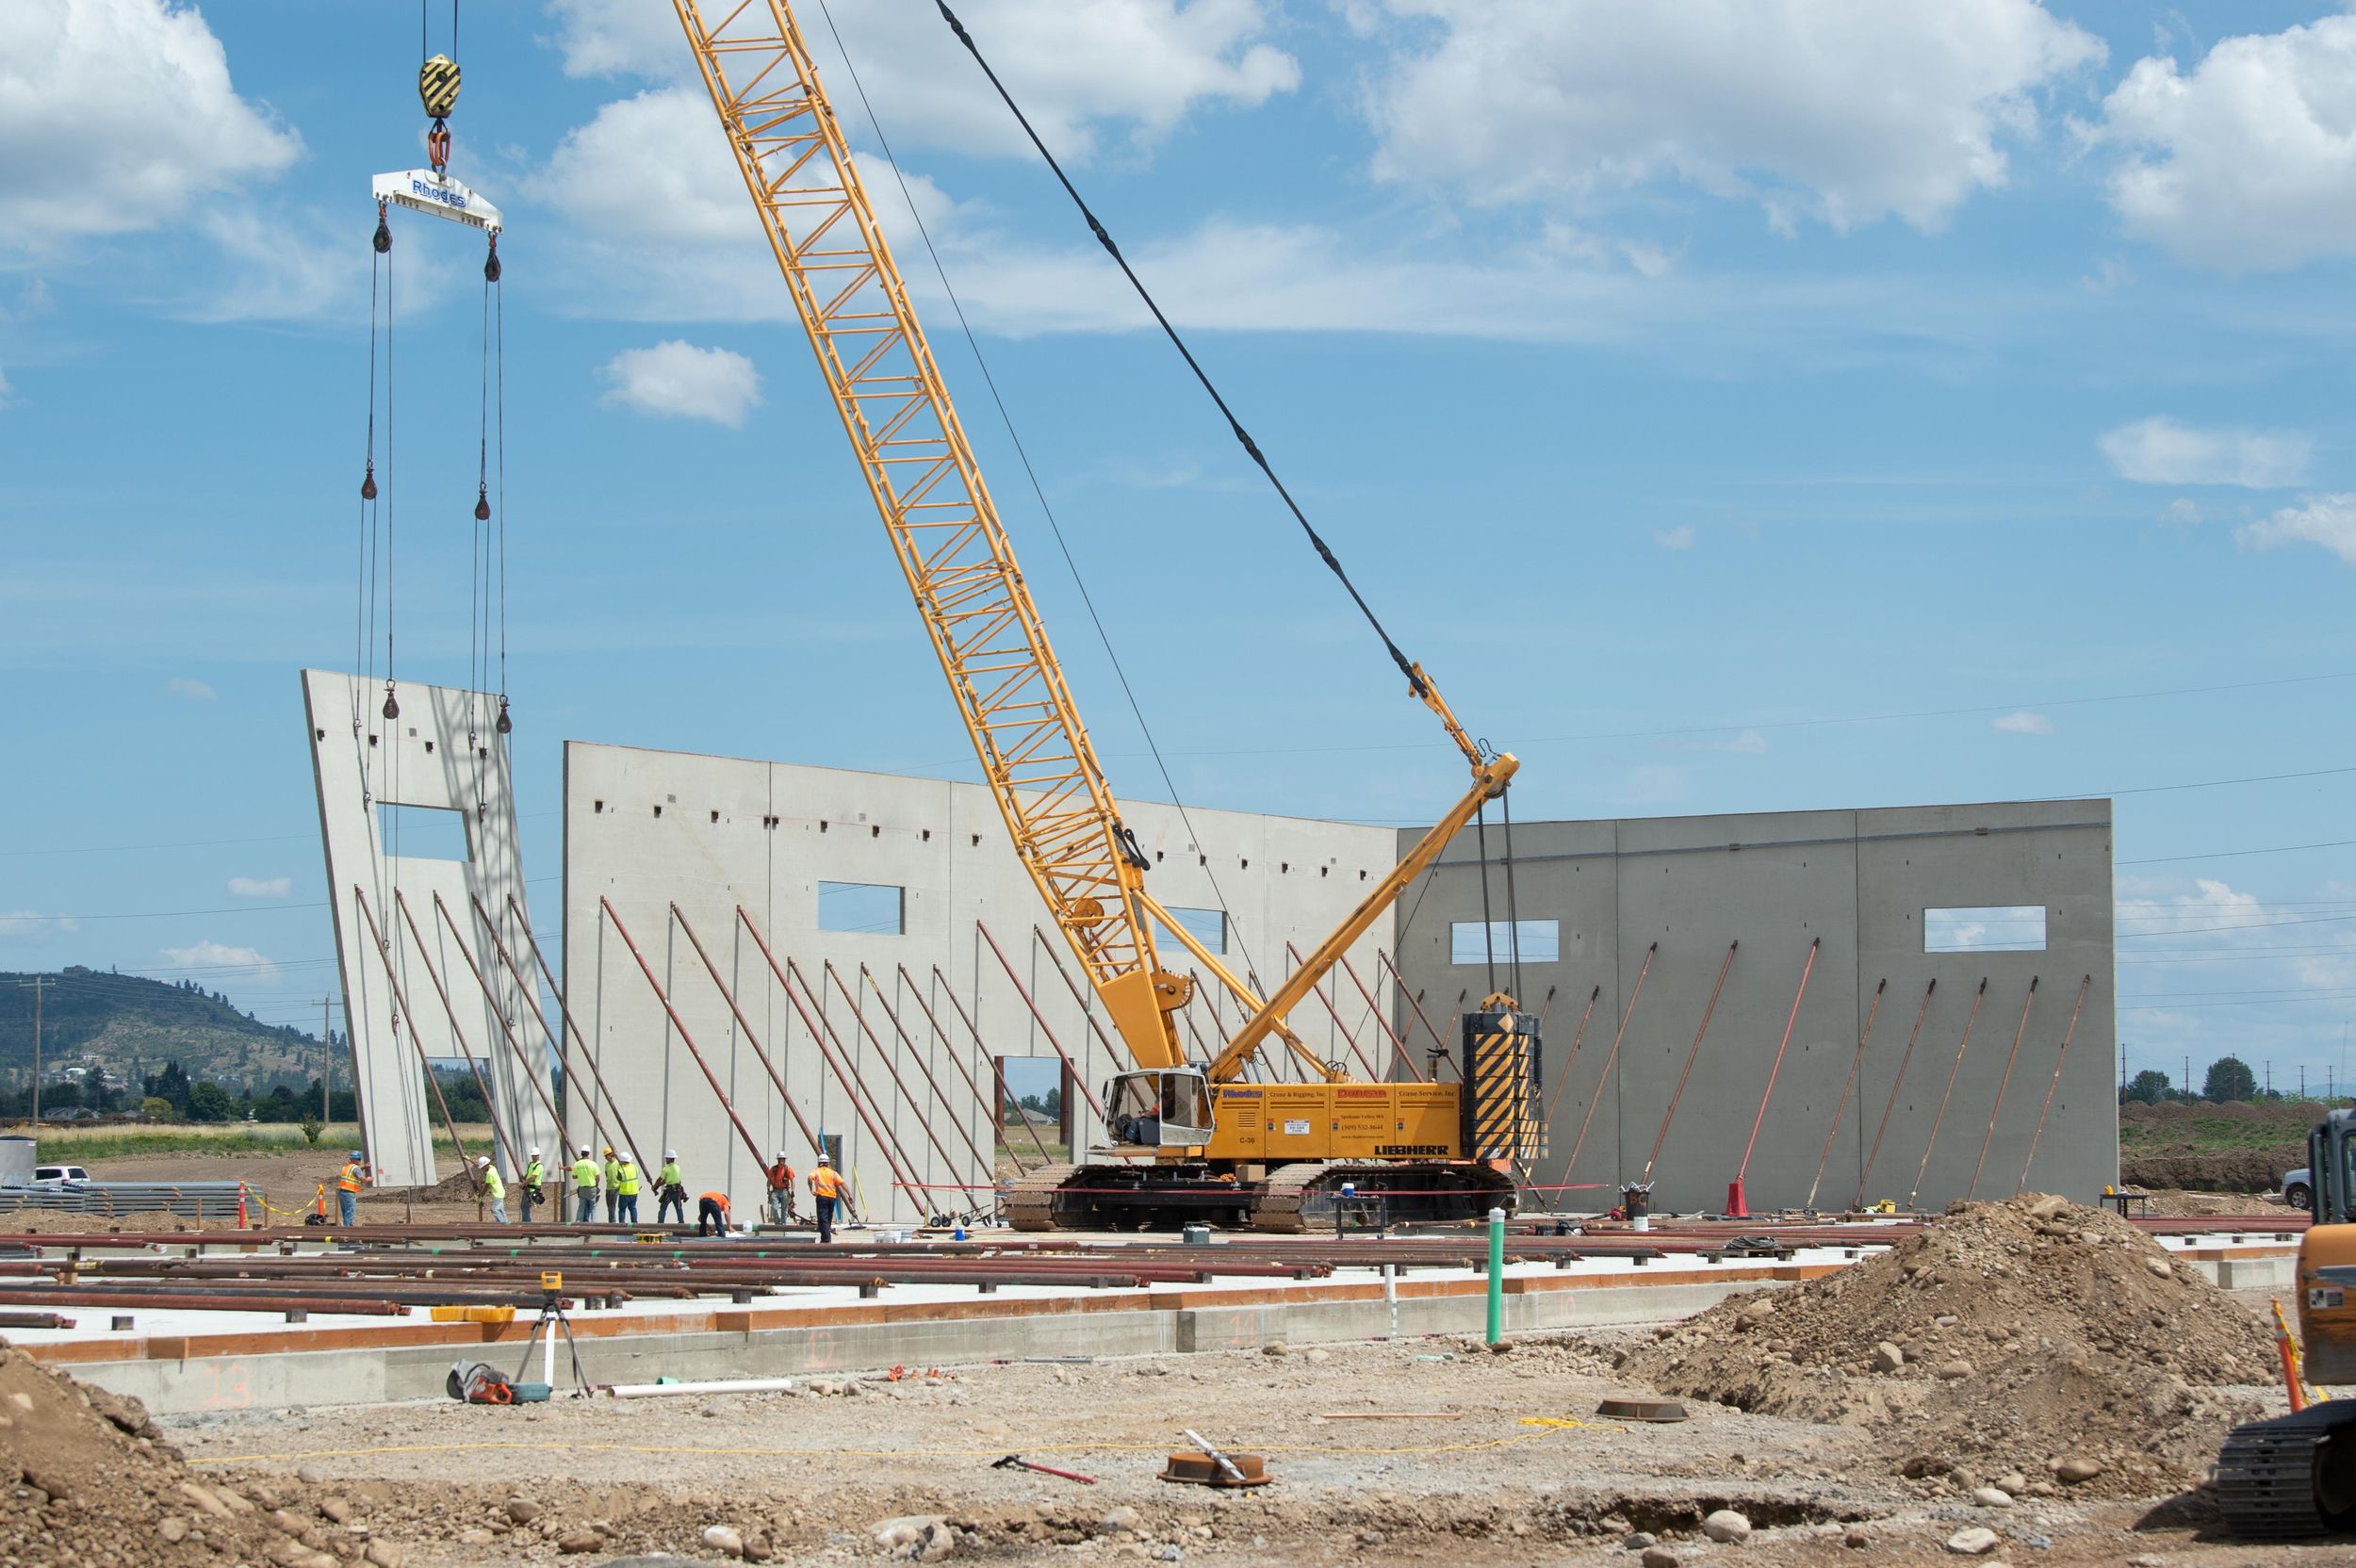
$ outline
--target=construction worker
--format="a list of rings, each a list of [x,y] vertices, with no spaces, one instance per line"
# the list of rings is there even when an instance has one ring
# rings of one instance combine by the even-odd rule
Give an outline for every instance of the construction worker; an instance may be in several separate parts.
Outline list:
[[[576,1223],[589,1223],[596,1217],[597,1204],[601,1176],[600,1167],[593,1157],[590,1147],[581,1145],[577,1160],[571,1168],[578,1205]]]
[[[617,1218],[619,1165],[614,1147],[604,1147],[603,1186],[606,1223],[615,1223]]]
[[[641,1183],[641,1174],[633,1156],[626,1152],[618,1157],[612,1168],[614,1172],[614,1193],[617,1223],[635,1224],[638,1220],[638,1198]]]
[[[815,1201],[816,1219],[820,1243],[831,1243],[834,1223],[839,1205],[848,1199],[848,1184],[832,1167],[828,1155],[822,1151],[817,1157],[817,1163],[809,1179]]]
[[[523,1220],[527,1225],[531,1222],[535,1205],[545,1200],[544,1185],[547,1174],[540,1149],[535,1147],[529,1151],[528,1159],[520,1177]]]
[[[477,1174],[489,1205],[491,1215],[494,1221],[502,1225],[510,1223],[505,1205],[505,1184],[490,1155],[486,1153],[476,1156]]]
[[[791,1166],[783,1150],[776,1152],[773,1162],[766,1169],[767,1192],[771,1222],[781,1227],[794,1217],[794,1185],[796,1173]]]
[[[658,1190],[658,1224],[676,1209],[678,1222],[683,1225],[686,1196],[683,1187],[683,1176],[679,1165],[677,1150],[665,1150],[663,1162],[655,1178]]]
[[[356,1200],[368,1177],[368,1168],[363,1150],[350,1150],[348,1160],[340,1169],[336,1185],[341,1224],[346,1227],[356,1226]]]
[[[699,1196],[697,1235],[725,1235],[728,1229],[729,1200],[724,1192],[707,1191]]]

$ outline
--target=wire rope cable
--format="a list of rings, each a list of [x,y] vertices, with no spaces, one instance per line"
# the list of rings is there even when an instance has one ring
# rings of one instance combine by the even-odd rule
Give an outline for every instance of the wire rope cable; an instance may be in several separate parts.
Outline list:
[[[1056,516],[956,291],[850,56],[825,0],[820,0],[820,8],[881,151],[894,177],[1019,460],[1165,785],[1223,911],[1231,909],[1184,802]],[[1244,957],[1247,972],[1257,972],[1249,941],[1236,927],[1231,911],[1226,922]]]
[[[1377,617],[1332,549],[1313,525],[1120,249],[1112,237],[1084,200],[946,1],[935,0],[941,16],[974,60],[1081,214],[1094,237],[1111,257],[1228,423],[1232,433],[1269,482],[1323,562],[1348,592],[1418,698],[1428,695],[1426,683]]]

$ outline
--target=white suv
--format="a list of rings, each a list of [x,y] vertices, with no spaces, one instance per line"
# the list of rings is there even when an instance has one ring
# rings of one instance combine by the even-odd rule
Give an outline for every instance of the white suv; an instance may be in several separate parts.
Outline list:
[[[57,1185],[90,1180],[87,1170],[82,1167],[72,1165],[42,1165],[36,1168],[33,1180],[34,1184]]]

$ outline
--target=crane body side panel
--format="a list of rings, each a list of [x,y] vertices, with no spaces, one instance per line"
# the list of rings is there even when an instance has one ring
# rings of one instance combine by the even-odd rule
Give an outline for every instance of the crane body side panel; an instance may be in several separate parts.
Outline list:
[[[1456,1085],[1338,1083],[1230,1086],[1218,1089],[1215,1134],[1203,1154],[1214,1161],[1284,1163],[1325,1160],[1454,1159],[1460,1155],[1461,1089]]]

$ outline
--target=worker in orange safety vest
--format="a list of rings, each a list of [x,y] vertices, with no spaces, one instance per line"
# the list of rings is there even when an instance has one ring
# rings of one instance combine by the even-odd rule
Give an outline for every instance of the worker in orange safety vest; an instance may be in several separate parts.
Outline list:
[[[840,1206],[848,1202],[850,1190],[847,1182],[832,1168],[829,1156],[822,1151],[809,1180],[815,1202],[816,1219],[821,1244],[831,1243],[835,1218]]]
[[[337,1192],[341,1224],[346,1227],[356,1226],[356,1200],[369,1175],[364,1151],[352,1150],[338,1174]]]

